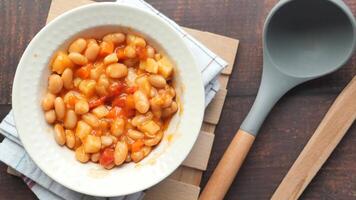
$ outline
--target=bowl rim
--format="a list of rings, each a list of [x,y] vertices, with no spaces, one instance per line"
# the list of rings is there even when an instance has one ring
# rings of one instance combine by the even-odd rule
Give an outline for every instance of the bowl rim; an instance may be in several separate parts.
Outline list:
[[[172,27],[165,23],[162,19],[155,15],[141,9],[130,6],[109,2],[102,3],[95,3],[82,6],[66,12],[57,17],[40,30],[31,41],[24,52],[17,67],[13,84],[12,97],[15,124],[17,125],[18,133],[20,139],[26,151],[30,157],[41,170],[48,176],[60,184],[70,189],[87,195],[111,197],[130,194],[144,190],[160,182],[170,175],[173,171],[179,167],[192,149],[198,137],[200,128],[203,122],[204,110],[204,88],[202,79],[198,70],[198,66],[192,52],[190,50],[187,45],[178,33],[175,32]],[[47,30],[51,28],[59,21],[63,20],[70,14],[83,11],[87,9],[93,9],[97,7],[107,7],[117,7],[114,9],[128,9],[134,12],[139,12],[144,15],[158,21],[166,26],[165,28],[171,32],[168,33],[174,35],[178,42],[184,50],[188,52],[189,58],[192,62],[192,69],[195,73],[200,75],[195,78],[199,83],[200,90],[198,91],[200,98],[193,100],[199,103],[200,108],[198,110],[200,111],[199,116],[199,130],[194,134],[191,133],[192,137],[188,148],[183,149],[187,151],[181,153],[185,155],[178,158],[174,158],[175,162],[175,166],[170,166],[169,172],[162,175],[154,181],[151,181],[143,187],[139,187],[134,190],[123,192],[119,190],[110,192],[105,191],[105,193],[98,191],[85,191],[83,190],[64,183],[57,177],[53,177],[51,172],[46,169],[34,154],[29,153],[30,145],[24,141],[24,127],[19,123],[21,110],[17,104],[20,100],[17,93],[19,86],[19,81],[22,71],[26,64],[24,60],[31,54],[31,49],[37,42],[41,35],[45,35]],[[51,57],[52,53],[48,56]],[[46,65],[41,67],[47,67]]]

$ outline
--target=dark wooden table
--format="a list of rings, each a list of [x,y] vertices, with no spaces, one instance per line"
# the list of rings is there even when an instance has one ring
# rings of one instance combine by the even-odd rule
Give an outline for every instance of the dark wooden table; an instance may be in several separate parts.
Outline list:
[[[323,78],[301,85],[289,92],[274,108],[265,122],[255,143],[245,163],[225,199],[254,200],[262,200],[270,197],[314,131],[335,98],[356,73],[356,55],[340,70]],[[228,86],[228,93],[220,122],[217,128],[213,150],[207,170],[204,174],[201,186],[204,186],[223,153],[253,102],[260,82],[262,58],[262,46],[261,36],[264,19],[277,0],[197,0],[175,0],[170,1],[148,0],[151,4],[183,26],[189,27],[220,34],[239,39],[240,44],[234,70]],[[0,0],[0,119],[4,117],[11,108],[11,96],[12,82],[18,62],[22,53],[34,35],[44,26],[51,0],[38,0],[34,1],[22,0]],[[335,151],[302,195],[301,199],[312,200],[345,200],[356,199],[356,126],[353,125]],[[34,195],[20,179],[7,174],[5,165],[0,163],[0,199],[36,199]],[[352,10],[356,15],[356,0],[345,0]]]

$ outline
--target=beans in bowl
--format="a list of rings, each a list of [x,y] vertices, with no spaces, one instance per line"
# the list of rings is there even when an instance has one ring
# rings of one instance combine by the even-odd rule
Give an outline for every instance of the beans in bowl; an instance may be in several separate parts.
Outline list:
[[[42,100],[45,120],[54,126],[54,139],[59,144],[75,151],[75,156],[77,160],[83,163],[90,161],[97,163],[108,169],[121,165],[126,162],[138,162],[148,155],[155,146],[160,143],[164,132],[171,118],[178,110],[175,90],[171,83],[174,75],[174,69],[168,58],[160,54],[141,37],[133,34],[111,33],[104,36],[101,40],[93,39],[79,38],[72,42],[66,51],[59,51],[54,55],[50,65],[51,73],[48,79],[48,90]]]

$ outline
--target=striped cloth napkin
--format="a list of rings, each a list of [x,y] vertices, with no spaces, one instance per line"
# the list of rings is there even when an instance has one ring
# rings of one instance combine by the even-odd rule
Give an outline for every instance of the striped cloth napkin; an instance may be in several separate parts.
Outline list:
[[[110,198],[95,197],[82,194],[69,189],[61,185],[53,180],[40,170],[30,158],[25,151],[19,139],[12,114],[12,111],[9,113],[0,124],[0,133],[6,137],[0,144],[0,160],[21,174],[24,181],[39,199],[49,200],[98,200],[102,199],[119,200],[139,200],[143,198],[144,193],[140,192],[126,196]],[[155,14],[162,18],[167,23],[175,29],[181,36],[195,56],[197,62],[200,67],[205,88],[205,102],[206,106],[209,104],[219,89],[219,84],[217,78],[221,71],[227,66],[226,62],[208,49],[198,41],[188,34],[173,21],[165,16],[143,0],[118,0],[119,3],[140,8],[147,11]]]

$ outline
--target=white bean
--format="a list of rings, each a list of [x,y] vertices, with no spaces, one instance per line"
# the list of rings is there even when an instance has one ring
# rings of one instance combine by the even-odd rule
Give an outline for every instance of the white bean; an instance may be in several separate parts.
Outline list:
[[[75,52],[73,52],[68,55],[68,56],[71,60],[74,63],[78,65],[84,65],[88,63],[88,58],[79,53]]]
[[[52,93],[47,93],[42,100],[42,106],[43,110],[47,111],[52,109],[54,107],[55,95],[51,94]]]
[[[98,118],[93,114],[89,113],[85,113],[87,114],[82,115],[82,120],[88,124],[92,127],[95,128],[99,127],[100,123]]]
[[[111,42],[116,45],[117,45],[124,42],[125,40],[125,35],[122,33],[112,33],[114,34],[109,34],[103,37],[103,41],[110,42]]]
[[[56,114],[54,110],[48,110],[50,111],[46,111],[45,114],[45,119],[47,123],[52,124],[56,121]]]
[[[114,78],[122,78],[126,76],[127,76],[128,72],[127,66],[123,64],[119,63],[116,63],[108,65],[106,69],[106,73],[109,77]]]
[[[75,156],[77,160],[83,163],[84,163],[88,162],[90,158],[89,155],[90,154],[88,154],[84,151],[84,147],[83,146],[79,146],[75,151]]]
[[[96,43],[92,43],[90,46],[89,44],[87,49],[86,49],[84,54],[86,58],[90,61],[94,61],[97,57],[100,51],[100,46]]]
[[[60,92],[63,86],[63,82],[60,76],[56,74],[52,74],[49,78],[48,83],[48,88],[49,92],[54,93],[52,94],[56,94]]]
[[[82,38],[79,38],[76,40],[69,46],[68,51],[68,52],[72,53],[70,52],[75,52],[79,53],[83,52],[87,45],[87,44],[86,40]]]
[[[66,140],[64,129],[62,125],[58,124],[57,123],[54,127],[54,136],[55,140],[59,145],[63,146],[65,144]]]
[[[114,161],[116,165],[121,165],[125,160],[127,156],[128,152],[128,147],[126,143],[121,141],[117,142],[114,153]]]
[[[101,136],[101,140],[102,146],[106,147],[111,145],[113,142],[113,140],[111,136]]]
[[[75,145],[75,136],[73,131],[71,130],[65,130],[66,144],[67,147],[71,149],[73,149]]]
[[[54,105],[55,110],[57,119],[60,120],[62,120],[64,118],[66,109],[65,110],[65,105],[63,99],[61,97],[57,97],[55,100]]]
[[[140,112],[141,113],[145,113],[149,110],[150,106],[147,96],[141,91],[139,90],[134,93],[134,98],[135,106],[136,110]]]
[[[136,130],[130,129],[127,131],[128,138],[129,136],[130,138],[135,140],[142,139],[143,139],[145,135],[141,132]]]
[[[76,113],[72,110],[68,110],[65,117],[64,124],[65,128],[70,129],[76,128],[75,127],[77,123],[77,117]]]
[[[164,88],[167,84],[166,80],[163,76],[159,75],[150,75],[148,79],[150,83],[150,84],[159,89],[160,89]]]
[[[68,90],[70,90],[73,86],[73,72],[70,68],[66,68],[62,74],[62,78],[61,76],[63,82],[64,88]]]

